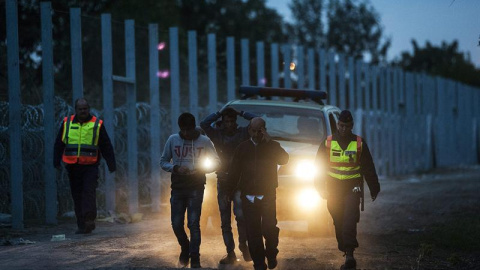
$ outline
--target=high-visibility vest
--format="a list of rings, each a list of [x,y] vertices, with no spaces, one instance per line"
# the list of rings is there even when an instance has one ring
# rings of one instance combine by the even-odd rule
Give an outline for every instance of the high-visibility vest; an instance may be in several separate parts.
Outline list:
[[[64,118],[64,126],[62,140],[66,146],[62,158],[63,162],[70,164],[82,164],[86,165],[91,164],[95,164],[98,160],[98,144],[100,128],[103,123],[102,120],[94,116],[87,122],[81,123],[77,122],[73,122],[75,115]]]
[[[362,147],[362,140],[360,136],[356,136],[356,141],[351,141],[345,150],[342,149],[337,141],[333,140],[331,135],[327,137],[326,143],[326,147],[329,152],[329,165],[327,171],[328,175],[338,180],[346,180],[358,178],[362,176],[361,174],[360,159]]]

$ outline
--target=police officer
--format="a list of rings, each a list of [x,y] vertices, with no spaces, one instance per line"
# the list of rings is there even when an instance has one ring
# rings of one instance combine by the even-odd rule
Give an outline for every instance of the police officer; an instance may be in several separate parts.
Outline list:
[[[365,179],[369,188],[372,201],[375,200],[380,190],[380,187],[374,164],[368,146],[362,138],[352,133],[354,123],[351,111],[345,110],[341,112],[337,125],[337,132],[327,138],[320,146],[317,153],[316,161],[318,165],[325,168],[325,173],[316,178],[315,184],[317,189],[322,197],[327,200],[327,208],[333,219],[338,247],[339,250],[345,253],[345,263],[343,266],[345,269],[356,268],[356,263],[354,256],[354,251],[359,245],[356,237],[357,233],[356,227],[360,217],[360,209],[359,211],[360,200],[363,199],[363,179]]]
[[[75,101],[75,114],[64,118],[62,125],[58,133],[54,147],[54,165],[58,170],[62,161],[64,162],[69,176],[71,191],[74,203],[74,207],[78,228],[75,234],[87,234],[92,232],[95,228],[95,220],[97,215],[96,202],[96,189],[98,185],[97,179],[99,174],[98,167],[102,155],[105,158],[109,171],[113,173],[116,169],[116,165],[113,147],[105,128],[102,120],[90,114],[90,107],[86,99],[80,98]]]

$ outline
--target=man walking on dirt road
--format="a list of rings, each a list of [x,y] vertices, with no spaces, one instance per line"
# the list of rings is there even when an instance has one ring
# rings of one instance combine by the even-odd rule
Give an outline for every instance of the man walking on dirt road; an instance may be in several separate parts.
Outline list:
[[[360,214],[359,206],[361,198],[363,201],[363,177],[369,186],[372,201],[374,201],[380,191],[380,187],[374,164],[368,146],[362,138],[352,133],[354,123],[351,111],[345,110],[341,112],[337,125],[337,132],[329,136],[320,146],[317,153],[316,162],[318,166],[325,168],[325,173],[317,178],[315,182],[316,187],[322,198],[327,200],[327,207],[333,219],[338,247],[340,251],[345,252],[345,264],[341,267],[344,269],[355,269],[356,265],[356,261],[354,257],[354,251],[359,245],[357,239],[357,223],[359,222]]]
[[[90,234],[95,228],[95,220],[97,216],[96,199],[96,189],[98,185],[98,167],[102,155],[105,158],[109,171],[113,173],[116,169],[116,165],[113,147],[105,128],[102,120],[90,114],[90,106],[85,98],[80,98],[75,101],[75,114],[64,118],[63,122],[56,139],[54,147],[54,164],[55,168],[59,169],[63,160],[68,173],[78,229],[75,234]]]
[[[270,135],[266,132],[266,123],[261,117],[256,117],[251,120],[249,127],[250,140],[242,142],[236,149],[230,166],[228,180],[230,193],[231,195],[238,186],[241,192],[242,206],[245,218],[249,250],[254,263],[254,268],[260,270],[266,269],[265,258],[267,259],[269,269],[274,269],[277,265],[277,260],[279,237],[279,228],[277,227],[276,210],[276,189],[278,186],[277,166],[287,164],[289,157],[288,153],[281,147],[279,143],[271,139]],[[265,238],[265,245],[262,239]]]
[[[160,163],[163,170],[171,173],[171,219],[173,231],[181,247],[181,252],[179,256],[179,263],[183,266],[187,266],[190,260],[190,268],[201,268],[200,259],[200,246],[201,240],[200,223],[200,219],[206,180],[205,174],[214,171],[219,167],[220,161],[213,144],[209,138],[203,135],[196,129],[195,118],[191,113],[182,113],[178,119],[178,123],[180,130],[179,134],[174,134],[169,137],[164,148]],[[187,215],[188,227],[190,231],[190,241],[188,238],[184,228],[185,211]],[[211,162],[209,167],[205,166],[207,159]]]
[[[248,248],[245,224],[239,190],[237,190],[231,201],[226,199],[227,193],[227,183],[228,169],[236,147],[242,142],[249,139],[248,126],[242,127],[238,127],[237,122],[237,116],[241,116],[247,120],[253,119],[256,115],[242,111],[236,111],[234,108],[228,107],[221,111],[208,115],[200,124],[201,127],[212,141],[221,160],[221,167],[216,171],[217,177],[217,199],[220,211],[222,235],[227,251],[227,255],[219,261],[220,264],[232,264],[236,262],[237,258],[235,252],[235,242],[233,236],[231,222],[232,202],[233,200],[233,211],[237,222],[239,247],[245,261],[252,261]],[[220,118],[221,116],[221,125],[213,127],[212,124]]]

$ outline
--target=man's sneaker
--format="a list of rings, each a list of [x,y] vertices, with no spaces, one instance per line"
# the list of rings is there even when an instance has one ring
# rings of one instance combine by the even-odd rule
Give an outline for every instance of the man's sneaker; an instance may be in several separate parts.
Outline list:
[[[244,260],[248,262],[253,260],[252,259],[248,248],[249,247],[245,244],[241,244],[240,243],[239,248],[242,253],[242,256]]]
[[[267,256],[267,264],[269,269],[274,269],[278,264],[277,258],[275,257],[268,258]]]
[[[347,251],[345,254],[345,260],[344,269],[355,269],[356,267],[356,261],[353,255],[353,251]]]
[[[188,249],[185,251],[182,250],[182,251],[179,256],[179,263],[182,267],[186,267],[188,265],[189,261],[190,258]]]
[[[237,260],[237,259],[236,255],[234,251],[231,251],[224,257],[218,262],[221,264],[234,264]]]
[[[194,255],[191,255],[190,266],[190,268],[201,268],[200,259],[200,255],[198,254]]]

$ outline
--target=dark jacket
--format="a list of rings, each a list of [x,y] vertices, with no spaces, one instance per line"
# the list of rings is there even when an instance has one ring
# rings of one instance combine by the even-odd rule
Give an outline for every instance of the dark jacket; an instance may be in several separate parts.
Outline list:
[[[98,160],[96,164],[94,164],[98,166],[102,156],[105,158],[108,168],[110,172],[114,172],[116,169],[116,164],[114,152],[113,147],[110,140],[105,128],[103,124],[100,127],[98,144],[99,150],[99,156]],[[63,121],[58,132],[54,146],[54,166],[56,167],[60,166],[62,160],[62,156],[65,148],[65,144],[62,140],[64,127],[64,123]],[[78,122],[76,115],[73,120],[74,124]],[[93,117],[91,116],[87,121],[88,121]]]
[[[380,191],[380,185],[378,181],[378,178],[373,160],[367,144],[362,137],[362,147],[360,159],[360,168],[362,176],[367,183],[371,194],[376,196]],[[352,189],[360,183],[361,178],[357,179],[343,180],[339,181],[325,173],[326,179],[317,179],[317,183],[325,183],[327,191],[334,193],[343,192]],[[316,162],[320,162],[324,164],[328,164],[329,156],[325,143],[325,140],[319,147],[316,158]],[[345,150],[351,141],[356,141],[356,136],[358,135],[353,134],[347,138],[341,138],[336,132],[331,139],[337,141],[341,148]]]
[[[233,135],[229,135],[225,133],[223,128],[219,127],[212,127],[212,124],[216,121],[221,117],[221,112],[217,112],[209,115],[200,123],[201,128],[205,131],[206,135],[211,139],[220,158],[222,165],[217,171],[219,177],[225,176],[221,173],[227,173],[234,152],[237,146],[242,142],[249,139],[248,127],[238,127]],[[239,115],[247,120],[250,120],[257,115],[242,111]]]
[[[260,195],[275,194],[278,185],[277,166],[287,164],[289,157],[288,153],[282,148],[278,142],[271,140],[267,143],[261,142],[255,145],[251,139],[243,142],[236,148],[229,171],[228,177],[229,193],[237,188],[241,190],[242,195]]]

